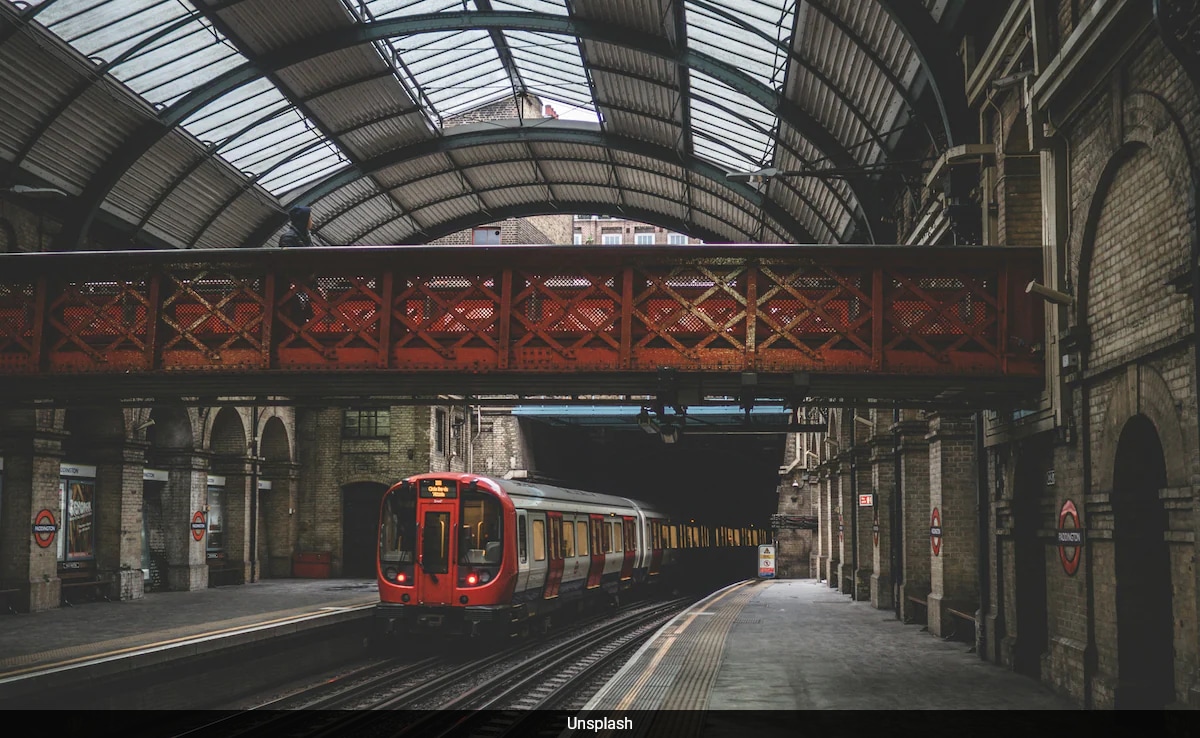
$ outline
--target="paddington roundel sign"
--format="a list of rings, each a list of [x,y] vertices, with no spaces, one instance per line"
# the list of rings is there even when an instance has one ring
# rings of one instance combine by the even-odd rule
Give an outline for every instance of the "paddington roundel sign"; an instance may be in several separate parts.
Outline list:
[[[1081,558],[1080,548],[1083,544],[1083,531],[1080,525],[1078,512],[1074,502],[1068,499],[1064,503],[1059,513],[1057,536],[1059,557],[1067,576],[1073,576],[1077,571]]]
[[[58,529],[57,521],[52,511],[47,509],[43,509],[35,516],[32,528],[33,537],[38,546],[42,548],[47,548],[52,545]]]
[[[844,521],[841,513],[839,513],[838,518],[838,538],[839,542],[844,542]]]
[[[876,547],[879,545],[879,521],[878,508],[875,508],[872,530],[873,542]]]
[[[932,552],[935,556],[940,555],[940,550],[942,542],[942,523],[939,509],[935,507],[932,512],[931,519],[930,535]]]
[[[190,525],[193,538],[197,542],[202,540],[206,531],[207,526],[204,513],[201,511],[195,511]]]

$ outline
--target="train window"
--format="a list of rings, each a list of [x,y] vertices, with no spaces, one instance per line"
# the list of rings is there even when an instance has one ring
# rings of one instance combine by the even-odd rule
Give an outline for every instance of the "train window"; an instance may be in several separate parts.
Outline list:
[[[613,551],[611,536],[611,530],[610,525],[606,522],[601,523],[602,549],[605,553],[612,553]]]
[[[540,519],[536,519],[532,521],[533,556],[534,561],[544,561],[546,558],[546,548],[545,521]]]
[[[426,512],[423,525],[421,551],[422,555],[421,563],[425,573],[438,574],[444,574],[449,572],[450,512]]]
[[[577,549],[577,555],[581,556],[585,556],[589,555],[588,537],[588,532],[587,523],[583,521],[576,521],[575,525],[576,529]]]
[[[615,521],[612,526],[613,550],[616,552],[620,552],[624,550],[624,540],[622,527]]]
[[[679,547],[679,526],[671,526],[670,531],[670,548],[674,549]]]
[[[410,486],[405,492],[398,488],[388,494],[384,506],[384,511],[381,522],[380,539],[380,549],[381,561],[385,563],[410,563],[414,561],[416,550],[416,493]]]
[[[632,520],[623,520],[623,526],[625,533],[624,539],[625,541],[625,546],[624,550],[628,552],[635,550],[635,545],[634,524]]]
[[[528,559],[528,537],[526,515],[523,513],[518,516],[518,547],[519,563],[527,563]]]
[[[575,528],[572,520],[567,520],[563,522],[562,530],[562,553],[564,558],[571,558],[575,556]]]
[[[460,522],[458,552],[459,564],[500,564],[502,557],[502,541],[503,517],[501,503],[497,498],[485,492],[465,490],[460,499]]]
[[[661,524],[656,520],[651,522],[652,545],[652,549],[655,550],[661,549]]]
[[[594,518],[590,520],[591,534],[591,550],[596,554],[604,554],[603,539],[601,532],[601,528],[603,524],[599,519]]]

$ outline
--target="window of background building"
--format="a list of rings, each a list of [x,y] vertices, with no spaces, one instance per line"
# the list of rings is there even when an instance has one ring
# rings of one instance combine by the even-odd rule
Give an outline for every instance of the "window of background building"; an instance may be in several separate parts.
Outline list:
[[[492,245],[501,243],[501,229],[497,227],[489,227],[485,228],[474,228],[472,232],[474,245]]]
[[[635,233],[635,243],[639,245],[653,245],[655,242],[655,235],[652,233]]]
[[[343,437],[348,438],[373,438],[388,437],[390,433],[390,411],[386,409],[370,409],[366,410],[348,409],[344,412]]]
[[[583,236],[581,232],[577,231],[573,235],[573,244],[577,245],[581,245],[583,242]]]
[[[670,233],[668,236],[668,244],[675,245],[683,245],[687,244],[687,235],[676,233]]]
[[[602,243],[606,245],[622,244],[622,235],[618,233],[614,234],[602,234]]]
[[[440,409],[435,411],[435,452],[441,454],[445,454],[446,444],[447,420],[445,411]]]

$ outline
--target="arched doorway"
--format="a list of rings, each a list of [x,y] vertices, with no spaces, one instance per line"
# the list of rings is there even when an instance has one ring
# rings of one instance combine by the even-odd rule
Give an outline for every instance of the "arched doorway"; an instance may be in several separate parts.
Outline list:
[[[357,482],[342,486],[343,513],[342,558],[343,576],[351,578],[374,578],[376,574],[376,545],[379,511],[382,498],[388,486],[377,482]]]
[[[158,591],[171,587],[171,567],[189,567],[189,555],[195,543],[190,530],[176,524],[180,518],[189,520],[193,509],[191,484],[187,483],[194,446],[192,427],[187,411],[177,406],[155,406],[150,413],[151,425],[147,428],[145,438],[149,446],[146,465],[157,470],[175,468],[168,481],[155,478],[143,481],[143,526],[145,566],[149,572],[148,590]]]
[[[290,572],[292,545],[295,538],[291,510],[295,505],[293,497],[290,469],[292,461],[287,428],[283,420],[276,415],[266,419],[261,437],[260,454],[264,461],[261,469],[258,496],[258,520],[257,557],[260,564],[261,575],[265,577],[286,577]]]
[[[1159,709],[1174,700],[1173,604],[1169,553],[1164,534],[1168,526],[1166,510],[1158,494],[1167,482],[1165,458],[1157,430],[1148,418],[1138,414],[1127,422],[1120,435],[1115,460],[1112,501],[1114,522],[1118,656],[1118,681],[1116,707],[1126,709]]]
[[[1013,654],[1013,669],[1019,673],[1039,679],[1041,658],[1047,647],[1047,605],[1046,544],[1039,536],[1039,529],[1047,526],[1042,519],[1042,502],[1045,491],[1045,475],[1049,465],[1048,452],[1039,444],[1031,444],[1021,449],[1017,460],[1014,481],[1012,508],[1016,637]]]

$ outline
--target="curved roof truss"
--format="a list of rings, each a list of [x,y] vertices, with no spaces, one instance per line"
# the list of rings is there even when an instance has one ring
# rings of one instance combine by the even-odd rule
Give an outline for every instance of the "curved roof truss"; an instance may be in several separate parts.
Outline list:
[[[0,62],[51,36],[81,55],[30,125],[21,126],[10,153],[0,139],[0,154],[19,168],[45,172],[46,149],[59,145],[80,114],[111,113],[96,98],[123,92],[131,100],[114,102],[107,138],[62,178],[79,199],[60,237],[63,248],[79,247],[97,213],[116,208],[137,232],[190,248],[269,238],[289,203],[305,202],[333,208],[319,223],[332,234],[334,221],[365,218],[342,238],[401,233],[393,224],[409,223],[408,235],[429,238],[447,223],[489,222],[498,213],[570,212],[568,202],[609,214],[640,212],[676,230],[729,240],[879,241],[887,237],[881,168],[898,154],[902,131],[919,128],[933,151],[970,135],[950,28],[963,6],[962,0],[392,0],[294,0],[286,17],[265,0],[60,0],[0,1]],[[489,132],[445,129],[450,117],[472,104],[533,93],[595,111],[600,125],[589,128],[527,119]],[[454,176],[461,187],[429,186],[430,200],[405,200],[417,186],[384,183],[379,173],[412,166],[415,179]],[[814,174],[749,186],[726,180],[728,171],[770,167]],[[479,160],[527,166],[527,180],[490,180]],[[479,209],[471,216],[450,206],[463,196]],[[386,193],[392,215],[367,212]],[[201,212],[182,215],[181,204],[197,201]],[[572,176],[570,165],[590,167],[590,176]]]

